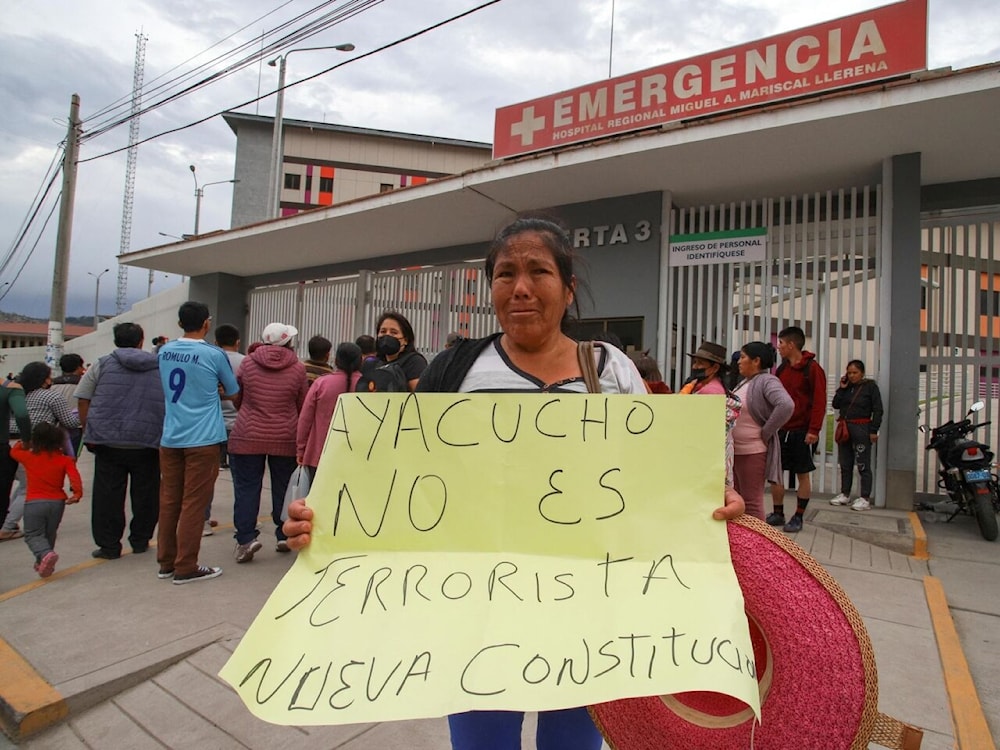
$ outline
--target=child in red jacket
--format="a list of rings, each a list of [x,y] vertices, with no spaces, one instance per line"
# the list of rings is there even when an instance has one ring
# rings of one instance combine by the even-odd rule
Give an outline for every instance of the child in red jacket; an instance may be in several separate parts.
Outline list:
[[[58,554],[53,550],[57,533],[66,504],[78,503],[82,496],[82,482],[74,460],[63,452],[66,434],[62,427],[43,422],[33,427],[29,450],[19,441],[10,450],[10,456],[24,466],[27,478],[27,489],[24,514],[24,539],[36,560],[34,568],[43,579],[51,576],[58,561]],[[64,489],[67,475],[73,494],[68,497]]]

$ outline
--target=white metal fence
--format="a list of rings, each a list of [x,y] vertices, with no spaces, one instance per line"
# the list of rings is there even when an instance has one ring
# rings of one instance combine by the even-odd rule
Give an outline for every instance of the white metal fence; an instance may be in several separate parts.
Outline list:
[[[666,372],[671,372],[675,389],[681,384],[687,369],[688,357],[704,339],[724,345],[731,353],[753,340],[775,343],[779,331],[793,324],[805,329],[808,349],[815,352],[827,375],[828,407],[838,380],[851,358],[866,361],[868,375],[877,379],[878,321],[877,291],[881,265],[880,240],[881,191],[879,186],[676,210],[672,211],[669,234],[690,234],[765,227],[769,238],[765,261],[671,268],[668,272],[669,303],[664,320],[668,337]],[[839,492],[839,475],[831,439],[821,436],[813,487],[816,492]]]
[[[849,359],[863,359],[869,377],[878,378],[881,189],[872,187],[675,210],[670,217],[670,235],[767,227],[768,257],[762,262],[671,268],[668,272],[668,306],[662,313],[668,342],[664,371],[676,389],[683,380],[690,353],[705,339],[735,351],[750,340],[775,341],[779,330],[797,324],[807,332],[807,344],[827,373],[828,404]],[[1000,412],[1000,210],[981,215],[939,216],[925,219],[923,229],[920,397],[923,423],[932,426],[962,415],[972,400],[987,400],[986,420]],[[489,288],[480,262],[378,273],[364,272],[354,277],[253,289],[249,299],[248,340],[272,320],[291,323],[300,330],[298,353],[305,357],[307,338],[320,333],[335,343],[373,332],[380,312],[395,309],[411,320],[420,352],[430,355],[442,349],[449,331],[476,338],[496,330]],[[815,492],[838,492],[839,478],[829,419],[819,444]],[[935,492],[934,461],[924,461],[924,438],[918,435],[918,492]],[[979,433],[990,444],[994,431]]]
[[[363,272],[357,276],[338,279],[259,288],[250,291],[248,329],[251,338],[267,324],[276,321],[293,324],[301,332],[296,346],[300,356],[305,356],[308,339],[314,335],[322,335],[334,342],[352,341],[361,334],[374,335],[378,317],[385,310],[397,311],[409,320],[414,329],[417,349],[429,356],[443,349],[448,332],[457,332],[466,337],[483,337],[496,329],[489,286],[480,262],[378,273]]]
[[[1000,266],[1000,210],[994,208],[974,214],[968,211],[924,217],[922,234],[921,369],[919,394],[922,424],[932,428],[950,419],[961,419],[973,401],[985,400],[987,409],[978,416],[978,421],[995,420],[1000,412]],[[926,436],[918,435],[918,492],[934,493],[936,489],[936,458],[924,452]],[[991,425],[975,432],[976,439],[994,446],[996,430]]]

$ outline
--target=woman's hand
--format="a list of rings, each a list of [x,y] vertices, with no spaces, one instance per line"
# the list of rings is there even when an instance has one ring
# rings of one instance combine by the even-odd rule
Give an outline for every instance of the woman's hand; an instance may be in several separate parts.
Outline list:
[[[288,509],[289,519],[282,525],[282,531],[286,536],[289,547],[295,550],[303,549],[311,543],[311,536],[313,511],[305,505],[305,499],[298,499],[290,503]]]
[[[726,487],[725,492],[725,502],[724,506],[715,510],[712,515],[714,520],[731,520],[741,515],[745,512],[745,504],[741,495],[733,487]]]

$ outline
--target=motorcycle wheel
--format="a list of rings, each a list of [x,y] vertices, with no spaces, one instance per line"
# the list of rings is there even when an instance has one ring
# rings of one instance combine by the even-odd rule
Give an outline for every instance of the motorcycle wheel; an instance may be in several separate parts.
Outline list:
[[[997,516],[993,506],[992,493],[988,495],[983,495],[977,494],[974,498],[974,512],[981,533],[984,539],[988,541],[995,541],[1000,533],[998,526]]]

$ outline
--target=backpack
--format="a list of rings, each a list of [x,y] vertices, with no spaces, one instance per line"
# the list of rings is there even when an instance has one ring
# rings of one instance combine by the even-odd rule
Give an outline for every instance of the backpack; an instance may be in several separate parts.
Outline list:
[[[814,358],[809,360],[809,362],[803,374],[806,387],[809,392],[812,393],[812,379],[811,375],[813,370],[813,365],[819,365]],[[779,377],[782,372],[786,367],[790,366],[787,360],[783,360],[777,368],[775,372],[775,376]]]
[[[409,392],[409,381],[401,364],[411,356],[412,352],[403,355],[391,362],[383,362],[378,359],[367,360],[363,365],[360,378],[354,391],[363,393],[374,392]]]

